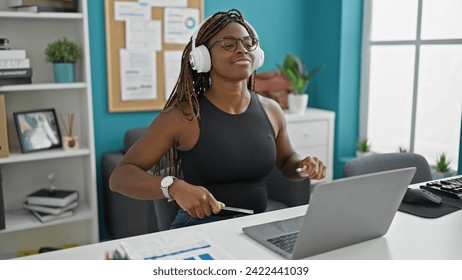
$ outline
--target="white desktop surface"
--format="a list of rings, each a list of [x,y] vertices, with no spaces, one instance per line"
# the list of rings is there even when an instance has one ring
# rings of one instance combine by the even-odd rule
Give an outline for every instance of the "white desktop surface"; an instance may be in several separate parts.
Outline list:
[[[404,260],[408,259],[417,260],[449,260],[453,259],[462,260],[462,211],[460,210],[439,218],[433,219],[422,218],[398,211],[387,233],[382,237],[313,256],[306,259],[331,260],[349,259],[354,260],[382,260],[389,259]],[[206,224],[115,240],[20,258],[21,259],[43,259],[54,260],[58,259],[71,260],[93,260],[104,259],[105,251],[113,251],[121,241],[142,240],[159,237],[163,235],[184,234],[192,229],[203,233],[226,250],[236,259],[250,260],[283,259],[280,255],[261,245],[247,236],[241,231],[242,227],[256,224],[299,216],[306,212],[307,206],[305,205],[238,218]]]

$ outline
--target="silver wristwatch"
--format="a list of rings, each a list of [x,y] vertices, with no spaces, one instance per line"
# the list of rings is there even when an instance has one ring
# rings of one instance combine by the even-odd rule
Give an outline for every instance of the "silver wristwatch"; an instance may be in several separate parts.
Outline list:
[[[174,182],[177,178],[173,176],[167,176],[163,178],[161,182],[161,189],[163,193],[164,196],[170,200],[171,200],[175,199],[171,197],[169,193],[169,188]]]

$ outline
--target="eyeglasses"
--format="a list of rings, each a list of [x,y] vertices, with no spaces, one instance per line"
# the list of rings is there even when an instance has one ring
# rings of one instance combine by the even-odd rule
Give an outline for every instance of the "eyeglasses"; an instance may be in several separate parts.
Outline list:
[[[244,48],[248,51],[252,51],[256,49],[258,45],[258,39],[252,36],[248,36],[239,38],[237,38],[233,36],[224,36],[209,44],[208,47],[209,49],[219,42],[221,42],[221,47],[227,51],[234,52],[237,48],[238,45],[238,41],[240,41]]]

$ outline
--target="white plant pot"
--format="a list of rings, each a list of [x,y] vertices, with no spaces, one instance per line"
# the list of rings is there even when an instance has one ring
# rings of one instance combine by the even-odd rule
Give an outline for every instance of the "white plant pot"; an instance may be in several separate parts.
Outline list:
[[[357,150],[356,153],[356,157],[363,157],[369,155],[370,155],[373,153],[369,151],[370,152],[362,152]]]
[[[288,107],[290,112],[296,114],[302,114],[306,111],[308,103],[308,98],[309,98],[308,94],[296,94],[290,93],[288,96]]]

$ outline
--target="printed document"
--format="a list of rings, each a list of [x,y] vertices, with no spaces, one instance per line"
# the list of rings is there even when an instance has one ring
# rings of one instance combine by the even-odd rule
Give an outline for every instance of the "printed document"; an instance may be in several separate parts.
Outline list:
[[[127,255],[129,259],[142,260],[221,260],[234,259],[229,253],[211,240],[208,236],[201,232],[197,231],[189,231],[186,233],[169,235],[136,242],[125,241],[121,243],[121,246]]]

